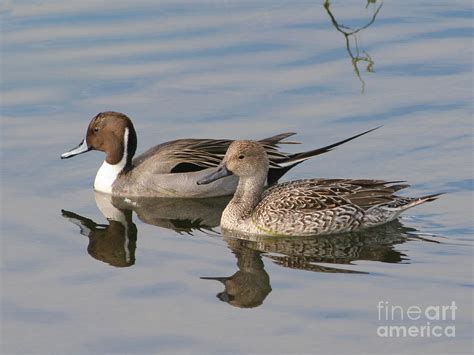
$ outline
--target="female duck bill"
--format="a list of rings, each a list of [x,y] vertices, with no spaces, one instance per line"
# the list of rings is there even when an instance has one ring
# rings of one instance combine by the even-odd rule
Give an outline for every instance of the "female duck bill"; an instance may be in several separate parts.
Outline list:
[[[234,174],[226,168],[225,164],[222,164],[218,166],[218,167],[214,172],[197,181],[197,184],[200,185],[208,184],[219,179],[232,175]]]
[[[91,149],[88,145],[86,141],[86,139],[83,139],[81,143],[76,147],[66,152],[61,155],[61,159],[65,159],[84,153],[90,151]]]

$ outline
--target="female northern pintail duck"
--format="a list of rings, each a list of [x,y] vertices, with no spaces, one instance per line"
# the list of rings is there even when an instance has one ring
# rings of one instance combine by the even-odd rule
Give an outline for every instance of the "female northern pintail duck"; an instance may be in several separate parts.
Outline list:
[[[124,114],[116,112],[102,112],[93,118],[88,127],[86,137],[77,147],[61,155],[62,160],[92,150],[105,151],[106,157],[95,178],[94,190],[120,196],[186,197],[187,198],[214,197],[234,194],[239,178],[230,177],[206,186],[197,185],[196,182],[217,168],[232,140],[198,139],[184,139],[167,142],[156,146],[133,159],[137,145],[137,136],[131,120]],[[327,152],[335,147],[372,131],[371,130],[330,145],[311,151],[293,154],[284,153],[278,150],[278,144],[291,143],[283,140],[295,133],[285,133],[267,138],[260,141],[269,156],[270,166],[265,179],[269,186],[273,184],[292,167],[313,156]]]
[[[239,176],[239,182],[236,192],[224,211],[221,220],[221,227],[226,230],[255,235],[288,236],[303,236],[346,232],[357,229],[379,225],[395,219],[405,210],[425,202],[433,201],[439,194],[413,198],[394,196],[393,193],[409,185],[403,184],[395,184],[401,181],[387,182],[379,180],[319,179],[298,180],[275,185],[264,192],[264,185],[270,162],[264,148],[256,141],[235,141],[230,146],[223,160],[216,171],[197,183],[206,184],[230,175]]]

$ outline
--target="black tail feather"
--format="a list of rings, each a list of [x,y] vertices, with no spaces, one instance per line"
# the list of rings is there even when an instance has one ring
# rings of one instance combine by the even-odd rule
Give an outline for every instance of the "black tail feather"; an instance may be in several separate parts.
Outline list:
[[[297,153],[291,155],[286,159],[282,161],[278,162],[278,167],[270,167],[267,180],[268,185],[271,185],[275,183],[288,171],[297,165],[309,158],[318,155],[325,153],[332,150],[336,147],[373,131],[383,126],[379,126],[374,128],[343,140],[324,147],[309,151],[305,152]],[[293,133],[285,133],[279,135],[268,138],[260,141],[261,142],[271,143],[278,142],[283,139],[293,135]]]
[[[303,162],[304,161],[300,161],[288,166],[283,167],[279,168],[274,168],[270,167],[268,172],[267,179],[267,183],[269,186],[274,184],[278,182],[279,179],[291,169],[297,165]]]
[[[298,163],[307,159],[311,157],[325,153],[330,151],[336,147],[343,144],[369,133],[383,126],[379,126],[364,132],[340,141],[324,147],[309,151],[305,152],[298,153],[291,155],[289,159],[281,163],[285,165],[293,163]]]

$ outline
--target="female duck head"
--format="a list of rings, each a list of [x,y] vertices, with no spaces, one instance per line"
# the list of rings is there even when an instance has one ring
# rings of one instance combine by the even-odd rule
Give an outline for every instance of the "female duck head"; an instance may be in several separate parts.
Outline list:
[[[116,112],[101,112],[93,118],[90,123],[87,130],[86,137],[77,147],[61,155],[62,160],[76,155],[84,153],[91,150],[96,150],[105,152],[106,156],[106,162],[111,165],[117,164],[123,160],[124,156],[127,163],[130,164],[132,158],[135,153],[137,145],[137,139],[135,130],[131,121],[126,115]]]
[[[223,160],[216,171],[197,182],[199,185],[210,183],[218,179],[231,175],[235,175],[241,178],[248,178],[257,177],[261,175],[266,178],[269,167],[269,161],[266,153],[263,147],[257,142],[245,140],[235,141],[229,146]]]

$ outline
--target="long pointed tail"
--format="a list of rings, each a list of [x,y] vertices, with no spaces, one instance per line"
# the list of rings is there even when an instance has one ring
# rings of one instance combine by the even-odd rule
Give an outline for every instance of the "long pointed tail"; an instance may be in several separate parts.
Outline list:
[[[372,226],[382,224],[393,220],[397,218],[405,211],[418,205],[436,200],[442,193],[438,193],[436,194],[428,195],[414,198],[410,197],[392,196],[393,198],[391,201],[375,205],[366,210],[363,224],[367,226]]]
[[[400,207],[401,211],[404,211],[408,209],[427,202],[431,202],[436,200],[439,196],[445,194],[443,193],[436,193],[438,194],[433,194],[420,197],[416,198],[410,199],[410,201],[402,206]]]
[[[381,127],[379,126],[343,140],[324,147],[305,152],[297,153],[289,155],[284,154],[280,154],[276,158],[273,167],[271,164],[269,171],[267,181],[269,185],[276,183],[285,173],[295,166],[310,158],[330,151],[336,147],[373,131]],[[280,142],[280,140],[292,135],[291,133],[284,134],[268,138],[262,141],[270,142],[268,140],[274,141],[276,137],[280,143],[297,143],[295,142]]]
[[[336,147],[343,144],[369,133],[383,126],[379,126],[361,133],[343,140],[324,147],[315,149],[310,151],[298,153],[291,155],[289,159],[288,159],[278,164],[283,167],[300,163],[310,158],[330,151]]]

